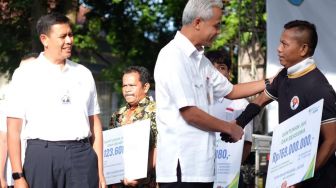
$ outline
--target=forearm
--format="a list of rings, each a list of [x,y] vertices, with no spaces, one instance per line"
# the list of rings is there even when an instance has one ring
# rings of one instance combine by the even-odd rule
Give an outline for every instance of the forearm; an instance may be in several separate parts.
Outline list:
[[[242,162],[240,163],[244,163],[247,158],[249,155],[251,151],[252,143],[248,141],[244,141],[244,144],[242,158]]]
[[[336,137],[335,139],[336,131],[336,122],[332,122],[334,123],[324,124],[326,125],[321,125],[320,136],[323,140],[322,144],[319,146],[316,159],[315,170],[319,170],[322,166],[324,166],[330,157],[335,154],[336,148]]]
[[[148,170],[150,170],[155,169],[156,163],[156,156],[157,150],[158,149],[154,148],[150,150],[149,155],[149,159]]]
[[[180,110],[182,116],[188,124],[189,124],[202,130],[206,131],[219,132],[226,133],[230,134],[230,128],[229,123],[216,118],[212,116],[198,108],[194,106],[189,106],[191,107],[185,107],[181,109]]]
[[[318,170],[325,165],[329,158],[333,155],[335,155],[335,143],[329,142],[323,142],[318,150],[317,157],[316,159],[315,170]]]
[[[272,101],[265,93],[266,92],[263,92],[249,104],[247,106],[243,112],[236,118],[237,124],[243,127],[244,127],[256,116],[257,116],[263,107],[268,104]]]
[[[17,118],[9,118],[8,116],[7,121],[7,130],[8,130],[7,134],[8,150],[9,156],[11,163],[12,168],[12,172],[23,172],[22,166],[21,155],[21,141],[20,136],[22,124],[22,120]]]
[[[0,131],[0,181],[4,181],[5,177],[5,167],[7,156],[7,133],[5,132]]]
[[[98,170],[99,176],[102,176],[103,174],[103,141],[102,128],[100,120],[98,116],[99,115],[89,116],[92,136],[91,140],[92,146],[97,155],[98,159]]]
[[[265,81],[263,80],[259,80],[261,81],[256,81],[244,83],[237,84],[233,86],[233,90],[226,96],[226,98],[231,99],[236,99],[249,97],[261,92],[265,89]]]

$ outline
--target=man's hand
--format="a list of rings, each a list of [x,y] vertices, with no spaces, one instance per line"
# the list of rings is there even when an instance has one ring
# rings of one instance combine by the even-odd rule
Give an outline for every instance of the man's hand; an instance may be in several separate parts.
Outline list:
[[[106,181],[104,176],[99,176],[99,185],[100,187],[98,188],[107,188]]]
[[[129,186],[133,187],[137,186],[139,182],[136,180],[130,180],[126,178],[122,180],[122,182],[125,186]]]
[[[238,125],[237,125],[234,120],[234,122],[231,122],[229,128],[230,126],[230,132],[229,134],[225,133],[221,133],[220,135],[222,140],[226,142],[230,142],[230,143],[239,141],[242,137],[244,133],[243,129]]]
[[[28,184],[27,183],[25,178],[21,178],[19,179],[14,181],[14,187],[17,188],[29,188]]]
[[[287,181],[284,181],[281,186],[281,188],[299,188],[299,185],[298,184],[290,186],[287,187]]]

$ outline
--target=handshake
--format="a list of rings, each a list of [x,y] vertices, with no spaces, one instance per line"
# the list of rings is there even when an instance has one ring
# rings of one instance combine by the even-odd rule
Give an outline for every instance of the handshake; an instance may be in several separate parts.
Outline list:
[[[254,103],[249,103],[246,108],[236,119],[236,123],[239,127],[240,126],[243,130],[247,124],[261,111],[261,107],[258,105]],[[220,136],[221,136],[221,140],[231,143],[236,142],[229,134],[225,133],[221,133]]]

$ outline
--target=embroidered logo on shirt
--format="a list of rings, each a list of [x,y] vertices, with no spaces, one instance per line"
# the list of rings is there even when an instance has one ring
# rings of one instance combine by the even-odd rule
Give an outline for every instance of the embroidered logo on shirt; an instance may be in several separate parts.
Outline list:
[[[70,104],[71,103],[70,96],[66,94],[62,97],[61,101],[62,99],[62,104]]]
[[[291,100],[290,103],[290,107],[292,110],[296,110],[298,108],[300,101],[298,96],[294,96]]]

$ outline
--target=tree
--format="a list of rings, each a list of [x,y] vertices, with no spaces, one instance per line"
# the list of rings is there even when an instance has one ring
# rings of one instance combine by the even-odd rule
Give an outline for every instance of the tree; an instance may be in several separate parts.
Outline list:
[[[256,79],[255,70],[259,68],[265,69],[266,49],[266,4],[265,0],[230,0],[224,2],[225,6],[223,20],[222,31],[212,47],[212,49],[227,48],[232,56],[234,76],[233,82],[237,84],[238,80],[242,81],[248,81]],[[246,79],[239,79],[239,76],[246,78],[246,75],[238,75],[238,60],[239,62],[240,69],[249,68],[251,75]],[[248,58],[243,59],[244,54]]]
[[[37,21],[40,16],[45,14],[48,12],[57,11],[65,14],[73,12],[76,10],[76,0],[66,1],[68,0],[50,0],[46,1],[34,0],[18,0],[14,1],[8,0],[0,1],[0,30],[3,32],[0,36],[0,72],[5,72],[7,71],[12,72],[19,64],[21,57],[29,53],[42,51],[43,49],[36,34],[35,27]]]
[[[75,30],[77,38],[75,42],[80,54],[89,54],[89,63],[101,63],[105,65],[105,68],[98,79],[109,80],[113,82],[115,90],[120,90],[121,77],[122,71],[126,66],[133,65],[141,65],[146,67],[153,72],[157,55],[162,47],[172,39],[181,22],[180,15],[186,1],[180,1],[168,0],[164,1],[152,0],[116,0],[112,1],[92,1],[88,2],[94,7],[93,11],[88,14],[86,23]]]
[[[120,85],[122,70],[129,65],[143,65],[153,72],[157,55],[160,49],[172,39],[177,29],[181,27],[182,12],[187,0],[83,0],[95,8],[87,16],[87,21],[83,24],[74,24],[75,43],[73,53],[72,60],[90,67],[94,65],[97,69],[96,79],[113,81],[115,90],[120,90]],[[48,12],[55,11],[70,15],[74,14],[78,7],[78,0],[54,0],[43,1],[35,0],[21,0],[9,1],[0,4],[2,8],[0,20],[0,28],[3,33],[0,37],[0,70],[13,70],[18,64],[22,55],[33,51],[38,52],[43,50],[35,33],[36,20],[42,15]],[[262,48],[258,50],[252,50],[251,57],[255,51],[260,51],[265,55],[265,0],[231,0],[225,2],[222,33],[211,49],[216,49],[225,47],[230,49],[233,59],[237,59],[238,51],[243,51],[257,42]]]

